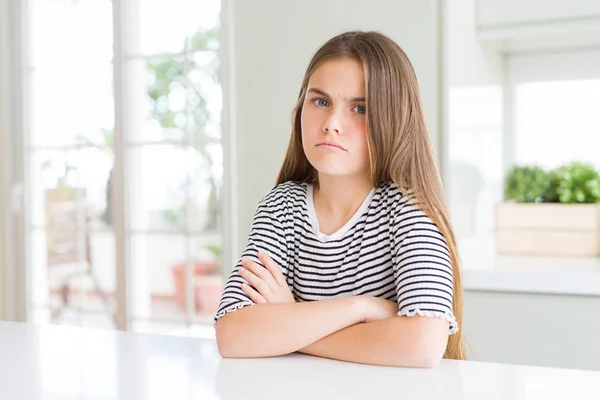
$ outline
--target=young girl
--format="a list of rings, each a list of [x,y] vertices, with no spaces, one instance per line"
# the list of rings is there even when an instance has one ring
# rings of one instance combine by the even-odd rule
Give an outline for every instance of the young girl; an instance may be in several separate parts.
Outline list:
[[[318,50],[308,66],[293,115],[292,135],[276,185],[258,205],[246,249],[239,264],[233,269],[224,290],[216,317],[216,335],[219,351],[223,357],[263,357],[298,352],[329,358],[367,364],[413,367],[435,367],[442,358],[465,359],[465,354],[458,326],[461,321],[462,307],[457,250],[445,203],[442,185],[426,127],[415,73],[405,53],[388,37],[376,32],[347,32],[331,39]]]

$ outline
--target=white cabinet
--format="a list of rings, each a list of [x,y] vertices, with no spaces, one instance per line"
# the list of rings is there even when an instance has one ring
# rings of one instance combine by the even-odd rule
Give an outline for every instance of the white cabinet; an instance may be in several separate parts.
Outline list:
[[[503,52],[516,52],[523,51],[591,47],[600,45],[600,0],[478,0],[476,9],[478,38],[481,42],[489,44]]]
[[[479,0],[477,11],[479,23],[480,27],[486,27],[516,25],[526,25],[545,23],[553,23],[570,20],[584,20],[593,17],[600,18],[600,1],[596,0]]]
[[[546,367],[600,370],[600,348],[597,344],[600,336],[600,321],[597,317],[600,306],[600,297],[550,294],[487,292],[465,290],[463,330],[470,359],[478,361],[542,366]]]

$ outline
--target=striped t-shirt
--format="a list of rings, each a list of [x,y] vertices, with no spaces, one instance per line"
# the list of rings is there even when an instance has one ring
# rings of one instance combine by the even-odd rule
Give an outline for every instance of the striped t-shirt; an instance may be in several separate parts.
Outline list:
[[[459,330],[452,309],[453,275],[447,242],[431,219],[417,207],[414,197],[404,196],[392,181],[372,190],[352,218],[341,228],[331,235],[320,234],[313,202],[313,185],[304,183],[287,182],[277,186],[266,195],[257,207],[247,245],[241,258],[250,258],[259,263],[257,251],[264,251],[279,265],[296,301],[315,301],[353,295],[365,295],[379,297],[399,303],[397,316],[422,316],[443,318],[450,323],[450,335]],[[241,289],[241,283],[246,281],[237,273],[242,263],[238,263],[230,275],[223,292],[215,319],[254,303]]]

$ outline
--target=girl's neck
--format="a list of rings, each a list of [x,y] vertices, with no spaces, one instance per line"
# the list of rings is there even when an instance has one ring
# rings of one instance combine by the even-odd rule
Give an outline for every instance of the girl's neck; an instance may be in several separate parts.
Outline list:
[[[324,176],[319,174],[319,186],[315,185],[313,200],[315,208],[325,212],[330,215],[341,217],[353,215],[373,188],[371,183],[369,177],[350,177]]]

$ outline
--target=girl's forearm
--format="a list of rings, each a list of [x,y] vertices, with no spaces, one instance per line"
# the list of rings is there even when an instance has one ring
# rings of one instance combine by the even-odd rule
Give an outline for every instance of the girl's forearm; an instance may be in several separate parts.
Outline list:
[[[221,317],[216,323],[216,336],[218,348],[222,356],[227,358],[264,357],[283,355],[297,351],[333,333],[345,328],[364,321],[366,317],[366,310],[362,301],[356,296],[347,297],[321,301],[294,303],[260,304],[249,306]]]
[[[356,325],[343,329],[313,343],[299,351],[308,354],[333,359],[366,364],[388,366],[429,368],[437,366],[442,358],[447,345],[449,328],[447,321],[437,318],[415,316],[413,317],[394,317],[383,320]]]

